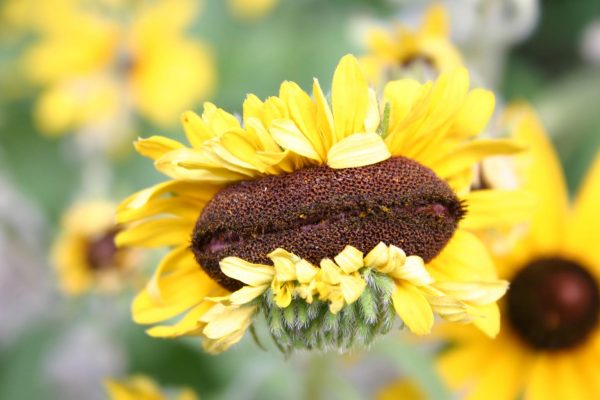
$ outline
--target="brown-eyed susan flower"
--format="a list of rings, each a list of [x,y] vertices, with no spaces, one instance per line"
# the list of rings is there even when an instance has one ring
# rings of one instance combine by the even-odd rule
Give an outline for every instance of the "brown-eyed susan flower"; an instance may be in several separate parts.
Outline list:
[[[443,75],[434,84],[407,80],[390,82],[380,98],[369,87],[357,60],[351,55],[343,57],[334,73],[330,103],[315,79],[312,97],[291,81],[282,83],[279,94],[263,101],[250,94],[243,104],[243,121],[207,102],[201,117],[191,112],[183,114],[183,125],[191,147],[161,136],[138,140],[137,151],[154,160],[156,168],[173,179],[132,195],[118,207],[118,221],[128,227],[117,235],[117,244],[129,246],[175,246],[160,264],[152,280],[133,302],[133,319],[140,324],[155,324],[183,314],[176,324],[152,327],[147,333],[157,337],[200,335],[207,350],[217,353],[236,343],[259,315],[263,314],[276,341],[286,352],[294,348],[343,349],[369,343],[376,335],[389,331],[397,314],[410,330],[420,335],[430,332],[435,314],[454,321],[472,321],[489,335],[497,334],[499,319],[495,302],[506,291],[506,282],[497,280],[492,262],[481,242],[468,230],[511,224],[521,217],[528,198],[523,192],[489,190],[472,195],[469,191],[474,164],[487,155],[516,152],[522,148],[510,140],[476,139],[492,112],[495,98],[488,90],[469,90],[468,74],[463,68]]]
[[[66,293],[72,295],[79,295],[93,288],[103,291],[112,291],[122,285],[123,278],[131,273],[131,269],[139,260],[137,252],[132,249],[117,248],[115,244],[115,236],[120,229],[115,222],[116,205],[105,201],[89,201],[76,204],[64,214],[60,233],[53,246],[52,257],[53,264],[57,271],[60,287]]]
[[[367,45],[367,54],[360,59],[370,82],[377,86],[383,84],[392,79],[397,79],[405,68],[418,64],[437,73],[461,67],[463,62],[460,53],[451,42],[447,10],[440,4],[428,7],[421,26],[415,30],[397,22],[394,29],[374,28],[368,31],[366,39]]]
[[[207,96],[214,85],[215,71],[211,54],[203,43],[187,36],[185,32],[197,13],[197,3],[190,0],[178,0],[162,2],[145,1],[132,3],[129,8],[115,2],[95,6],[70,1],[67,8],[64,1],[49,0],[60,5],[37,24],[38,39],[28,48],[24,57],[24,70],[28,78],[43,89],[35,105],[35,116],[43,133],[56,135],[75,130],[94,132],[104,125],[108,128],[101,131],[122,133],[123,127],[130,124],[133,111],[156,124],[167,125],[176,122],[181,111]]]
[[[504,322],[500,335],[493,341],[466,327],[444,327],[442,332],[457,344],[442,355],[439,364],[443,375],[453,388],[466,391],[468,399],[512,399],[523,398],[528,400],[577,399],[592,399],[600,397],[600,331],[598,322],[600,315],[600,251],[597,246],[600,238],[598,206],[600,202],[600,157],[597,158],[573,205],[569,207],[566,187],[559,163],[539,121],[531,109],[523,105],[515,105],[508,110],[507,119],[514,124],[514,136],[531,144],[531,152],[514,158],[514,167],[520,184],[534,192],[540,200],[526,234],[520,236],[511,249],[501,245],[497,258],[500,276],[511,281],[511,287],[502,304]]]
[[[124,380],[106,380],[105,385],[110,400],[198,400],[198,397],[192,389],[182,389],[175,392],[162,390],[154,380],[142,375],[136,375]]]

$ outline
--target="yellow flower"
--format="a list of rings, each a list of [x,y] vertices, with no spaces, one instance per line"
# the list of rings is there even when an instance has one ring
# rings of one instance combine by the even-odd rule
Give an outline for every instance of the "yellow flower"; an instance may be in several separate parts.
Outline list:
[[[378,400],[423,400],[427,398],[422,389],[413,381],[406,379],[401,379],[385,387],[378,392],[376,398]]]
[[[515,157],[516,174],[521,184],[537,195],[540,201],[526,234],[520,236],[510,252],[500,247],[501,253],[496,256],[501,277],[511,280],[511,287],[502,306],[504,319],[503,328],[496,340],[492,341],[468,327],[444,327],[441,331],[454,341],[458,344],[442,355],[439,365],[444,377],[453,388],[467,390],[469,399],[511,399],[523,398],[527,400],[578,399],[600,398],[600,327],[598,323],[600,312],[600,250],[598,250],[600,217],[598,210],[600,203],[600,155],[596,160],[572,207],[568,206],[568,195],[559,162],[540,123],[532,110],[523,104],[510,107],[506,118],[514,125],[514,136],[531,144],[532,152]]]
[[[158,385],[151,379],[142,375],[137,375],[131,377],[124,381],[108,380],[104,383],[110,400],[166,400],[170,399],[177,400],[197,400],[200,398],[190,389],[182,389],[177,396],[168,396],[162,392]]]
[[[113,130],[123,129],[134,110],[155,124],[168,125],[176,121],[181,111],[209,95],[215,81],[215,71],[211,54],[203,43],[186,37],[184,31],[189,26],[197,12],[197,3],[190,0],[178,0],[163,2],[142,2],[130,18],[121,21],[115,17],[121,11],[116,4],[93,8],[72,1],[67,8],[62,0],[50,0],[60,6],[49,17],[37,24],[39,39],[28,48],[23,61],[25,73],[32,82],[43,88],[35,106],[35,116],[43,133],[57,135],[73,130],[88,127],[86,132],[108,124],[117,126]]]
[[[290,81],[282,83],[279,95],[263,101],[250,94],[243,105],[243,121],[207,102],[201,117],[191,112],[183,114],[183,125],[191,147],[160,136],[137,141],[136,149],[172,180],[144,190],[128,198],[118,208],[118,221],[128,227],[117,236],[118,244],[128,246],[175,246],[162,262],[148,286],[133,302],[133,319],[140,324],[154,324],[185,314],[175,325],[150,328],[152,336],[169,337],[194,334],[204,337],[208,348],[221,350],[238,341],[258,310],[267,314],[271,331],[282,347],[298,346],[345,349],[356,343],[364,344],[391,328],[396,313],[415,334],[429,333],[436,313],[454,321],[473,322],[491,336],[498,332],[499,318],[495,302],[506,291],[506,282],[497,280],[493,264],[482,243],[469,231],[510,225],[518,221],[511,210],[524,208],[530,201],[526,192],[489,190],[474,196],[469,192],[475,163],[487,156],[521,151],[513,141],[476,138],[494,109],[494,97],[490,92],[478,89],[469,91],[468,73],[463,68],[441,76],[438,81],[421,84],[412,80],[390,81],[380,99],[369,87],[356,59],[351,54],[342,58],[333,77],[331,105],[315,79],[312,97]]]
[[[79,295],[93,287],[106,291],[111,291],[122,285],[123,277],[130,273],[132,267],[139,261],[136,252],[131,249],[117,249],[114,240],[119,228],[115,222],[115,205],[102,201],[81,202],[72,207],[63,217],[61,232],[53,247],[52,260],[57,271],[61,289],[69,295]]]
[[[278,0],[227,0],[227,4],[232,14],[237,18],[243,20],[255,21],[269,14],[278,4]]]
[[[462,66],[462,58],[459,52],[450,41],[449,34],[448,18],[445,8],[441,5],[430,6],[426,12],[423,23],[417,30],[412,30],[401,24],[397,24],[393,33],[381,28],[373,29],[367,33],[367,55],[361,58],[361,63],[370,82],[377,86],[381,85],[390,80],[398,77],[402,69],[416,63],[422,63],[427,67],[432,67],[437,72],[449,71]]]

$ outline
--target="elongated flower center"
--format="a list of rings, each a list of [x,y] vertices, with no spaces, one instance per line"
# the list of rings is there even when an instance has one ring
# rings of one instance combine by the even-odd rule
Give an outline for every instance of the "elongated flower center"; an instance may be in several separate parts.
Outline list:
[[[514,279],[507,296],[509,321],[519,336],[533,347],[542,350],[557,350],[573,347],[583,342],[597,325],[600,314],[600,294],[598,284],[592,275],[580,265],[572,261],[556,258],[535,260],[519,272]]]
[[[115,237],[117,233],[117,230],[111,230],[93,240],[88,244],[87,255],[87,260],[92,270],[98,270],[113,266],[115,262],[115,257],[118,250],[115,243]]]
[[[192,249],[198,262],[209,275],[227,289],[238,290],[240,283],[223,275],[218,262],[226,256],[236,256],[251,262],[270,264],[267,254],[281,247],[317,265],[324,258],[333,258],[349,244],[367,253],[380,242],[397,245],[408,254],[421,256],[427,262],[439,253],[451,237],[464,213],[463,206],[450,187],[429,169],[407,158],[395,157],[374,165],[348,169],[332,169],[326,166],[319,166],[302,169],[292,173],[237,183],[222,190],[207,204],[197,221],[192,240]]]

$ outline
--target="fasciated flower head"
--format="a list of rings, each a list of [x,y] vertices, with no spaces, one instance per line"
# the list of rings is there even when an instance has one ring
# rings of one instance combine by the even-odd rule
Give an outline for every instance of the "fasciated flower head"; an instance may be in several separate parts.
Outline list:
[[[376,86],[381,85],[392,79],[397,79],[406,74],[406,70],[414,68],[425,69],[428,75],[433,75],[461,67],[463,63],[460,53],[452,43],[450,37],[449,19],[445,8],[441,5],[433,5],[427,9],[421,26],[416,29],[411,29],[399,23],[392,29],[375,28],[368,31],[366,39],[367,43],[367,54],[360,59],[370,82]]]
[[[110,400],[198,400],[198,397],[192,389],[181,389],[169,396],[166,391],[161,390],[157,383],[148,377],[141,375],[136,375],[124,380],[106,380],[105,385]]]
[[[76,204],[64,215],[60,233],[54,244],[52,254],[52,261],[57,271],[61,290],[70,295],[80,295],[91,289],[97,289],[101,291],[113,291],[122,285],[123,278],[130,274],[133,266],[139,261],[139,256],[133,249],[117,248],[115,242],[115,237],[120,228],[115,224],[115,217],[116,205],[103,201],[91,201]]]
[[[538,196],[538,206],[527,229],[516,237],[511,246],[492,246],[501,277],[511,281],[511,287],[502,303],[503,329],[494,342],[467,327],[446,326],[440,331],[457,344],[441,356],[440,363],[442,374],[453,388],[467,391],[469,399],[508,399],[523,398],[527,400],[580,399],[596,398],[600,396],[598,359],[600,355],[600,252],[598,248],[600,219],[597,208],[600,204],[600,156],[596,159],[573,205],[569,207],[566,187],[558,159],[541,125],[533,111],[526,105],[514,105],[508,109],[505,119],[514,126],[514,137],[531,144],[531,152],[514,157],[513,167],[518,183]],[[507,182],[503,179],[494,179],[489,182]],[[486,237],[493,245],[494,238]]]
[[[138,152],[155,160],[155,167],[173,179],[135,194],[119,206],[118,221],[129,226],[116,237],[120,245],[176,246],[161,264],[147,288],[133,302],[134,319],[141,324],[153,324],[186,313],[174,326],[158,326],[148,330],[152,336],[169,337],[185,335],[202,335],[207,350],[218,353],[238,341],[257,316],[263,314],[277,343],[287,352],[294,348],[347,349],[357,344],[366,345],[393,326],[396,314],[415,334],[429,333],[436,313],[452,321],[473,322],[493,337],[499,328],[495,302],[506,291],[506,282],[497,280],[491,261],[480,241],[468,230],[513,224],[510,207],[530,201],[524,192],[488,190],[473,197],[469,194],[474,164],[486,156],[521,151],[513,141],[476,139],[494,108],[493,94],[479,89],[469,91],[468,74],[463,68],[441,76],[435,84],[404,80],[388,83],[381,99],[370,89],[355,57],[348,55],[341,60],[333,77],[331,105],[315,79],[312,97],[291,82],[282,83],[279,95],[263,101],[250,94],[244,103],[243,121],[207,102],[202,117],[190,112],[183,115],[183,123],[191,148],[161,136],[137,141]]]
[[[177,0],[165,2],[142,1],[130,4],[131,10],[119,2],[102,6],[55,0],[48,0],[49,7],[53,7],[51,16],[37,17],[35,28],[39,38],[27,50],[23,59],[24,72],[29,80],[42,89],[34,109],[35,117],[42,132],[49,135],[58,135],[76,130],[89,133],[97,131],[122,133],[123,127],[130,126],[135,112],[154,123],[164,126],[176,122],[182,110],[207,97],[211,92],[215,79],[215,70],[210,52],[204,44],[188,37],[185,32],[198,10],[197,3],[190,0]]]

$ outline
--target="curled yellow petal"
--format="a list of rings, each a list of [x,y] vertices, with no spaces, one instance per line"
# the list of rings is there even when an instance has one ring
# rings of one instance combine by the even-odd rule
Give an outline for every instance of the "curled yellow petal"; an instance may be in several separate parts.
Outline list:
[[[327,155],[327,165],[334,169],[353,168],[375,164],[392,157],[382,138],[377,133],[356,133],[343,139],[332,146]]]
[[[346,246],[343,251],[333,258],[335,262],[346,274],[350,274],[358,270],[363,267],[363,253],[359,250],[354,247],[350,246]]]
[[[227,257],[222,259],[219,264],[222,272],[227,276],[252,286],[259,286],[267,284],[271,282],[274,276],[275,272],[274,268],[271,266],[251,263],[237,257]]]

